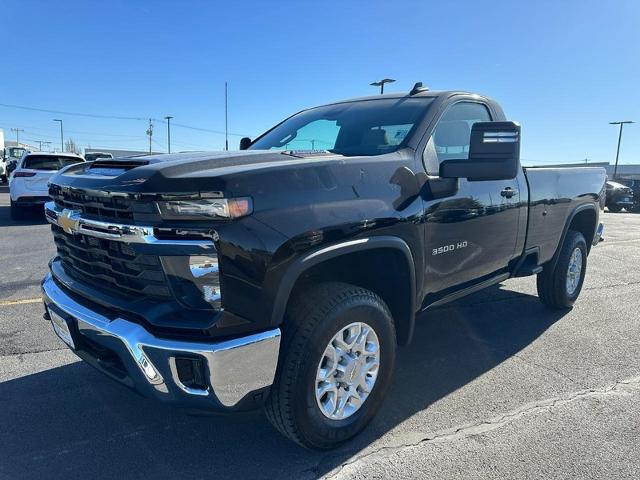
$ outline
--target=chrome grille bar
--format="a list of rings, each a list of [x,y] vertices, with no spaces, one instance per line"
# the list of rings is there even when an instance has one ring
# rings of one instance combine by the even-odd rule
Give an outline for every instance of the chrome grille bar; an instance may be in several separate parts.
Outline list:
[[[183,245],[188,246],[201,245],[207,247],[213,247],[213,241],[205,239],[191,240],[166,240],[158,239],[154,233],[154,227],[107,222],[83,218],[80,212],[76,210],[61,208],[52,201],[44,204],[45,215],[48,222],[62,228],[67,234],[82,234],[104,239],[129,243],[135,243],[165,245]]]

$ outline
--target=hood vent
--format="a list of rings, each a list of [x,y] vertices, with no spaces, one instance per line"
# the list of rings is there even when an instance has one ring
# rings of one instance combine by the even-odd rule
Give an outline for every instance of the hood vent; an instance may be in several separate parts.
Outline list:
[[[126,171],[141,166],[147,165],[149,162],[146,160],[122,159],[124,160],[99,160],[95,161],[90,165],[89,169],[96,169],[100,168],[111,169],[118,169]]]

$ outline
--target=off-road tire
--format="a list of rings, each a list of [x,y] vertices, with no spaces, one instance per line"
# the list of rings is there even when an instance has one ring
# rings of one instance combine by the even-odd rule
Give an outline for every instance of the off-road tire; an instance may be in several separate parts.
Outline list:
[[[538,295],[542,303],[550,308],[557,309],[564,309],[571,308],[578,297],[582,288],[586,272],[587,264],[587,246],[584,237],[580,232],[569,230],[567,234],[559,255],[554,269],[551,269],[551,262],[545,265],[542,272],[537,275],[537,287]],[[582,255],[582,264],[579,282],[575,290],[571,295],[567,291],[566,284],[569,265],[570,260],[573,252],[576,248],[580,248]]]
[[[274,383],[265,405],[266,415],[275,428],[288,438],[305,447],[315,449],[331,449],[343,443],[362,431],[378,411],[391,381],[395,361],[396,339],[395,329],[391,313],[383,300],[371,291],[345,283],[332,282],[319,284],[300,290],[293,299],[282,327],[283,333],[279,363]],[[350,416],[341,420],[332,420],[324,415],[317,404],[315,396],[316,374],[319,362],[328,343],[339,330],[352,322],[366,322],[375,332],[380,342],[380,364],[377,378],[372,390],[360,408]]]

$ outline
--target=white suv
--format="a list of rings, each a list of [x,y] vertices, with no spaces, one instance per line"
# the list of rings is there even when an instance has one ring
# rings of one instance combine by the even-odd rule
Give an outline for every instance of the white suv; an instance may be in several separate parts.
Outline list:
[[[42,205],[49,200],[48,191],[48,180],[63,167],[85,161],[81,156],[69,153],[56,153],[30,152],[24,154],[17,163],[17,167],[11,174],[9,182],[10,198],[10,212],[12,220],[19,220],[23,218],[27,208]]]

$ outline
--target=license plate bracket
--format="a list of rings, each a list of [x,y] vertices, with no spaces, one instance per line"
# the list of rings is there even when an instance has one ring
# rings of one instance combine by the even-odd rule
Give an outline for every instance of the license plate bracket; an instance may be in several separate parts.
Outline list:
[[[49,313],[51,320],[52,325],[55,332],[59,338],[73,350],[75,350],[75,345],[71,331],[70,327],[66,319],[56,313],[51,309],[49,309]]]

